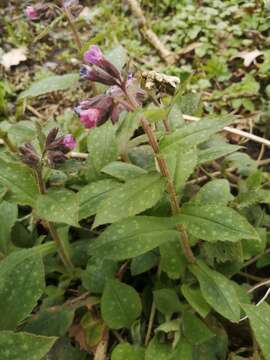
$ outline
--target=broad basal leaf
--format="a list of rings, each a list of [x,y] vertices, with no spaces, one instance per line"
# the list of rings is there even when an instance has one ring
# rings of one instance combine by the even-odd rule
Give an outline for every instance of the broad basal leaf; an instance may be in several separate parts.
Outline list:
[[[259,345],[266,360],[270,360],[270,344],[269,340],[270,336],[270,305],[264,302],[258,306],[245,304],[246,305],[241,305],[249,319],[250,323],[256,339]]]
[[[73,192],[66,189],[51,189],[44,195],[39,195],[36,204],[35,210],[36,216],[45,220],[59,223],[63,223],[75,226],[78,226],[79,214],[79,202],[77,194]]]
[[[43,359],[53,345],[57,338],[53,337],[38,336],[30,334],[23,332],[15,333],[11,331],[0,331],[0,356],[1,360],[20,360],[24,359],[31,360],[39,360]]]
[[[101,310],[102,318],[110,328],[117,329],[125,327],[129,328],[136,319],[140,314],[142,309],[141,304],[140,298],[138,294],[132,287],[114,279],[112,279],[107,281],[102,297],[101,304]]]
[[[91,129],[87,138],[87,144],[89,156],[87,161],[89,165],[89,172],[90,172],[89,176],[91,176],[91,171],[98,172],[106,165],[111,162],[117,159],[117,149],[115,133],[115,126],[111,122],[107,122],[101,126]]]
[[[145,349],[142,347],[134,345],[132,345],[128,343],[121,343],[116,346],[113,351],[112,354],[111,360],[140,360],[144,359],[144,357]]]
[[[226,318],[233,321],[238,321],[240,318],[240,308],[239,301],[233,282],[220,273],[217,272],[211,269],[205,264],[201,261],[197,260],[196,264],[190,266],[191,271],[195,275],[198,280],[200,284],[200,288],[203,296],[207,303],[212,306],[212,308]]]
[[[227,116],[219,119],[204,119],[194,123],[186,125],[176,130],[172,133],[164,136],[160,143],[160,148],[162,153],[168,153],[172,149],[176,149],[180,151],[180,149],[185,150],[192,147],[205,141],[212,135],[221,130],[233,121],[232,117]]]
[[[26,259],[18,263],[13,259],[16,259],[14,252],[12,255],[7,257],[3,266],[3,274],[0,273],[0,308],[2,309],[2,314],[0,318],[0,330],[14,330],[20,321],[24,320],[31,312],[33,308],[42,294],[44,289],[44,270],[42,260],[40,256],[36,256],[31,258]],[[9,267],[7,271],[5,271],[7,261],[9,263]],[[1,272],[2,263],[0,261],[0,272]]]
[[[54,91],[65,90],[75,86],[76,85],[78,85],[79,75],[76,73],[70,73],[72,74],[59,75],[47,77],[31,84],[30,88],[22,92],[19,96],[18,100],[24,99],[28,97],[35,97],[49,93]]]
[[[98,209],[94,225],[95,227],[102,224],[111,223],[140,213],[156,204],[162,196],[166,186],[166,179],[155,173],[142,175],[128,181],[124,184],[110,193],[110,194],[100,205]]]
[[[234,210],[228,207],[220,205],[189,205],[183,206],[181,213],[178,217],[180,223],[186,226],[187,230],[195,237],[208,241],[230,241],[235,242],[247,238],[260,240],[257,233],[253,227],[249,224],[247,220]]]
[[[0,182],[3,184],[11,191],[13,199],[18,203],[22,205],[29,205],[33,207],[35,203],[35,200],[39,193],[38,189],[33,173],[31,169],[25,165],[21,163],[9,162],[5,160],[0,158]]]
[[[170,218],[162,218],[142,216],[135,217],[129,218],[110,226],[96,239],[89,245],[89,251],[92,256],[117,260],[122,260],[135,257],[153,249],[164,243],[178,239],[178,233],[175,229]]]
[[[105,179],[99,181],[93,182],[81,188],[78,194],[80,206],[79,215],[80,220],[93,215],[97,212],[98,206],[100,205],[101,201],[105,199],[110,193],[113,190],[121,185],[120,183],[114,180],[110,179]]]

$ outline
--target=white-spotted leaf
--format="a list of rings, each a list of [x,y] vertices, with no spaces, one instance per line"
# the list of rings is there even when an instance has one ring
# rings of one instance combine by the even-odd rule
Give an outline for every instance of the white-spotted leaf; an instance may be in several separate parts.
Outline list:
[[[93,215],[97,212],[98,206],[100,205],[101,201],[105,199],[110,193],[113,190],[121,185],[120,183],[114,180],[110,179],[105,179],[99,181],[93,182],[81,188],[78,194],[80,206],[79,215],[80,220]]]
[[[43,263],[41,257],[37,256],[25,259],[19,263],[15,261],[16,259],[16,253],[14,253],[5,259],[5,263],[3,265],[3,269],[1,269],[2,261],[0,264],[0,270],[4,271],[0,276],[0,307],[2,311],[2,314],[0,318],[0,330],[14,330],[20,321],[24,320],[31,312],[44,290],[44,272]],[[6,265],[9,261],[9,268],[5,272]]]
[[[20,163],[10,162],[0,158],[0,182],[7,187],[10,191],[12,195],[12,200],[16,201],[19,205],[28,205],[33,207],[36,199],[39,193],[37,185],[34,176],[33,171],[28,167]]]
[[[178,236],[178,232],[174,229],[174,225],[170,218],[161,218],[146,216],[136,216],[121,221],[108,227],[98,238],[91,242],[89,249],[89,253],[93,256],[101,258],[107,258],[115,260],[122,260],[135,257],[145,253],[155,248],[164,243],[176,240]]]
[[[164,192],[166,185],[166,179],[156,173],[152,173],[139,176],[133,179],[129,180],[124,184],[111,192],[109,196],[101,203],[98,209],[94,225],[95,227],[102,224],[112,223],[131,216],[138,214],[155,205],[161,198]]]
[[[264,302],[258,306],[245,304],[246,305],[241,305],[249,319],[250,324],[253,331],[256,339],[259,345],[266,360],[270,360],[270,341],[269,343],[270,335],[270,305]]]
[[[225,179],[215,179],[211,181],[210,181],[202,187],[194,197],[193,197],[191,202],[198,205],[213,204],[228,205],[226,204],[234,199],[230,191],[230,186],[229,182]]]
[[[189,124],[182,127],[176,130],[172,133],[164,136],[160,143],[161,152],[165,154],[169,152],[173,149],[182,150],[187,150],[187,149],[204,142],[212,135],[221,130],[233,121],[233,118],[229,116],[218,119],[203,119],[195,123]]]
[[[112,329],[129,328],[132,324],[137,318],[140,314],[142,309],[141,301],[139,296],[135,289],[130,286],[119,281],[114,279],[107,280],[101,301],[101,311],[102,317],[107,325]]]
[[[35,211],[36,211],[36,216],[40,218],[45,220],[54,222],[67,224],[75,226],[78,226],[79,214],[79,202],[78,195],[73,192],[66,189],[50,189],[47,193],[43,195],[39,195],[38,199],[37,199]]]
[[[213,309],[226,318],[232,321],[238,321],[240,318],[240,308],[239,301],[235,287],[233,282],[220,273],[213,270],[209,268],[206,264],[199,260],[197,260],[196,264],[189,266],[192,272],[199,281],[201,291],[203,296],[206,301]]]
[[[183,207],[180,215],[177,217],[180,223],[184,225],[191,234],[196,237],[210,242],[223,241],[227,241],[236,242],[244,238],[254,239],[260,242],[260,238],[254,228],[250,225],[246,219],[233,209],[222,205],[204,205],[190,204]]]
[[[44,357],[48,352],[54,343],[58,339],[55,337],[51,337],[39,336],[22,332],[17,333],[10,331],[0,331],[0,360],[23,360],[21,359],[29,360],[39,360],[44,359]]]

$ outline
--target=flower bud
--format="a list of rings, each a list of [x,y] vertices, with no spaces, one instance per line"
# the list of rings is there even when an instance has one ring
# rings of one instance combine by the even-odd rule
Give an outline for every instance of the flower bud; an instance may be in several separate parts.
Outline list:
[[[48,145],[49,145],[55,140],[58,133],[58,131],[59,129],[55,127],[56,128],[52,128],[49,132],[46,139],[45,146],[47,149]]]
[[[67,134],[69,135],[66,135],[62,141],[63,145],[69,149],[69,150],[73,150],[76,146],[76,141],[71,134]]]
[[[121,78],[120,72],[118,70],[114,65],[105,58],[102,52],[98,46],[94,45],[92,45],[89,50],[85,52],[84,56],[84,60],[90,64],[98,66],[110,75],[118,80],[122,79]]]
[[[35,167],[39,164],[40,160],[40,159],[35,149],[31,144],[27,143],[20,147],[19,150],[21,155],[21,159],[24,163],[28,165],[28,166]]]
[[[96,127],[97,124],[100,119],[101,111],[100,109],[94,108],[90,108],[86,110],[81,110],[79,116],[80,114],[80,120],[84,125],[87,128],[91,128]]]
[[[62,163],[67,159],[65,155],[62,151],[48,151],[47,154],[48,159],[50,167],[55,167],[56,164]]]
[[[102,59],[104,59],[103,53],[97,45],[92,45],[89,50],[85,52],[84,56],[84,60],[89,63],[93,65],[95,65],[99,66]]]
[[[88,66],[87,70],[85,66],[84,68],[81,69],[80,74],[84,79],[87,79],[93,81],[98,82],[105,85],[113,85],[117,84],[117,82],[115,78],[103,71],[98,69],[90,68]]]
[[[39,14],[37,8],[36,8],[33,6],[27,6],[25,10],[25,13],[28,19],[31,20],[35,20],[39,18]]]

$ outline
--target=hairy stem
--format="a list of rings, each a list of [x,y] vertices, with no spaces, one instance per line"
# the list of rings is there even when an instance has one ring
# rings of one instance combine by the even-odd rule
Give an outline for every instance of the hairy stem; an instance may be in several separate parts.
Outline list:
[[[74,266],[70,258],[68,253],[66,252],[64,244],[63,244],[61,239],[59,236],[54,224],[52,222],[46,221],[45,222],[46,224],[50,234],[52,238],[55,242],[57,245],[59,249],[59,255],[65,267],[69,270],[74,268]],[[35,174],[40,194],[45,194],[46,192],[46,188],[42,175],[42,168],[40,165],[39,167],[35,169]]]
[[[63,4],[63,9],[70,27],[73,33],[75,42],[76,42],[77,47],[80,52],[80,48],[81,50],[82,45],[79,34],[73,21],[72,16],[68,7]]]
[[[140,120],[142,126],[148,138],[149,143],[152,148],[159,166],[162,175],[167,178],[167,190],[169,194],[170,198],[170,203],[173,215],[179,214],[180,210],[179,204],[173,182],[166,160],[160,156],[159,151],[159,146],[155,134],[146,118],[143,115]],[[180,235],[182,245],[185,256],[190,263],[194,263],[196,259],[195,258],[189,243],[187,232],[183,226],[179,224],[176,227]],[[123,90],[124,91],[133,111],[134,111],[138,108],[138,104],[135,98],[129,92],[125,87]]]

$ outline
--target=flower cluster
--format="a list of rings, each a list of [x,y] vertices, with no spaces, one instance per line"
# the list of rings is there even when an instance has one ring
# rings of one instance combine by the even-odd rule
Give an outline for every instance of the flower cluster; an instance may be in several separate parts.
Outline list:
[[[42,18],[49,18],[52,14],[52,9],[46,4],[38,3],[36,4],[27,6],[25,10],[25,14],[28,19],[32,21],[38,20]]]
[[[76,147],[76,142],[71,134],[64,136],[57,137],[58,132],[58,128],[52,128],[48,134],[45,143],[45,148],[42,156],[40,156],[32,144],[28,143],[25,144],[19,148],[20,153],[22,161],[29,166],[35,168],[39,166],[41,162],[46,154],[49,166],[54,167],[58,164],[66,160],[66,154]]]
[[[82,101],[74,110],[80,116],[80,120],[86,128],[91,128],[102,124],[110,118],[113,124],[118,121],[120,113],[125,110],[129,110],[124,101],[125,96],[125,92],[128,88],[133,92],[138,102],[141,103],[145,97],[145,92],[141,89],[139,87],[134,78],[130,75],[123,77],[119,71],[111,62],[106,59],[98,46],[92,45],[89,50],[84,53],[84,60],[89,65],[83,65],[80,70],[80,78],[89,80],[109,86],[109,87],[105,94],[99,95],[87,100]]]

